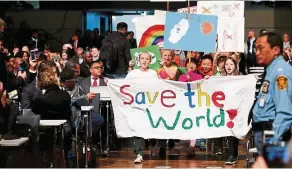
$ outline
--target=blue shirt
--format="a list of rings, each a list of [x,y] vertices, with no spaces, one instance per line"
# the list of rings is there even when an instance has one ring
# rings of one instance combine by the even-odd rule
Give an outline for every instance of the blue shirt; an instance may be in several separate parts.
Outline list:
[[[266,122],[272,120],[273,124],[274,137],[272,139],[273,142],[281,141],[281,137],[283,133],[290,129],[292,122],[292,69],[291,65],[287,64],[283,57],[279,56],[273,60],[271,64],[267,67],[266,74],[262,87],[259,94],[255,105],[253,109],[253,118],[254,122]]]

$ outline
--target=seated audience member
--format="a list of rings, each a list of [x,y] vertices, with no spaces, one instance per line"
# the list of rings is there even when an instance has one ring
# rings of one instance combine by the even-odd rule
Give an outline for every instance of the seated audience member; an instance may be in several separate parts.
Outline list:
[[[162,56],[162,61],[161,68],[157,69],[158,76],[163,79],[172,80],[177,80],[179,76],[179,71],[177,66],[175,65],[177,64],[173,64],[173,60],[174,54],[172,50],[163,49],[161,52]]]
[[[83,78],[89,77],[90,75],[91,74],[89,68],[90,70],[90,66],[92,62],[92,57],[89,51],[85,51],[83,55],[83,61],[80,65],[80,74],[79,76]]]
[[[212,76],[213,74],[213,59],[211,55],[204,55],[201,59],[201,64],[200,62],[198,70],[199,72],[203,77],[208,76]]]
[[[178,81],[187,82],[195,81],[198,80],[203,79],[202,75],[196,73],[197,71],[197,67],[198,63],[196,59],[192,58],[192,59],[186,61],[187,69],[187,73],[184,74],[180,76]]]
[[[92,47],[90,50],[93,62],[94,61],[100,60],[99,59],[99,52],[100,52],[98,48],[96,47]]]
[[[83,89],[86,94],[89,93],[90,93],[90,86],[94,87],[101,86],[106,86],[107,80],[108,79],[103,77],[104,66],[102,62],[103,61],[93,61],[90,66],[90,70],[91,76],[84,79],[80,82],[80,85],[82,89]]]
[[[66,68],[60,73],[60,78],[63,88],[70,94],[71,98],[71,109],[72,113],[71,122],[75,122],[77,116],[80,115],[81,111],[80,106],[87,106],[87,105],[80,105],[79,106],[78,101],[84,99],[88,102],[88,105],[90,104],[89,102],[93,100],[96,94],[92,93],[88,93],[86,94],[82,89],[76,82],[75,71],[71,69],[67,68]],[[97,136],[97,132],[101,127],[104,122],[104,121],[103,117],[98,114],[100,112],[96,112],[92,113],[92,130],[93,134]]]
[[[83,48],[82,47],[78,47],[77,49],[77,53],[74,55],[72,59],[76,62],[80,64],[83,62]]]

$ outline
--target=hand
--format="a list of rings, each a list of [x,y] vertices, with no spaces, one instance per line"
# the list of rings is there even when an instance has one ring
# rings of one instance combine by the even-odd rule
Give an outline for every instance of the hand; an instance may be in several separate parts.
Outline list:
[[[29,63],[31,68],[36,69],[37,63],[37,61],[35,60],[31,60],[33,59],[29,58]]]
[[[3,95],[2,93],[1,101],[2,107],[5,108],[6,106],[6,91],[4,91]]]
[[[95,93],[91,92],[87,94],[88,99],[90,100],[95,99],[93,98],[97,95]]]
[[[18,73],[18,77],[23,77],[21,78],[26,79],[27,77],[27,75],[25,71],[21,72],[20,70]]]
[[[291,58],[291,51],[287,49],[286,48],[285,52],[289,58],[290,56]]]
[[[0,84],[0,93],[2,93],[4,89],[3,87],[3,83],[1,81]]]
[[[160,65],[162,65],[160,66],[164,65],[164,61],[160,59],[161,60],[158,60]]]
[[[109,80],[108,78],[104,78],[104,82],[107,84]]]
[[[208,80],[210,77],[211,76],[207,75],[203,78],[206,80]]]
[[[3,53],[8,54],[9,53],[8,49],[4,48]]]
[[[129,61],[129,67],[133,67],[135,65],[135,61],[134,60],[130,60],[132,61]]]
[[[214,58],[216,58],[220,55],[221,51],[219,49],[215,54]]]
[[[187,73],[186,77],[189,82],[190,80],[190,75],[188,74]]]
[[[256,161],[252,166],[252,168],[268,168],[268,167],[263,157],[261,156],[259,156]]]

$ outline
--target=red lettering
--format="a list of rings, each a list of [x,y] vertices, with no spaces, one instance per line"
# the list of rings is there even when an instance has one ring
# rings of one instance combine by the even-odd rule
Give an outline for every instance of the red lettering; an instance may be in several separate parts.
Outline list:
[[[176,94],[171,90],[166,90],[162,92],[161,95],[161,103],[164,107],[168,107],[169,108],[175,106],[175,103],[171,104],[172,105],[167,105],[164,103],[164,99],[175,99],[176,98]],[[164,96],[165,92],[166,94],[168,91],[171,95],[172,93],[172,96],[166,95],[168,96]]]
[[[129,87],[131,86],[129,85],[124,85],[120,87],[120,93],[130,97],[130,101],[128,102],[124,101],[125,106],[127,104],[132,104],[134,101],[134,97],[130,94],[125,92],[124,89],[124,88]]]
[[[224,104],[221,104],[217,102],[220,101],[225,100],[225,94],[221,91],[216,91],[218,92],[214,92],[212,96],[212,100],[215,106],[219,108],[225,107],[224,106]]]

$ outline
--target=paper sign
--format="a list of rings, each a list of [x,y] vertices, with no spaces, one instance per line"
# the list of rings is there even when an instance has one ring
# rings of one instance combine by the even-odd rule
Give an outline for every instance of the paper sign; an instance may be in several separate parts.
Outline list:
[[[218,17],[209,15],[188,14],[171,12],[167,12],[166,17],[165,27],[164,40],[164,48],[168,49],[179,50],[193,51],[206,52],[215,52],[216,43],[217,25]]]
[[[133,60],[135,61],[134,69],[136,69],[140,67],[138,60],[139,62],[139,55],[144,52],[148,52],[151,56],[151,62],[149,67],[154,70],[155,70],[161,67],[161,65],[159,63],[161,56],[160,51],[158,46],[150,46],[148,47],[132,49],[130,50],[132,59]]]
[[[197,4],[197,14],[214,15],[222,17],[244,17],[244,1],[198,1]]]

